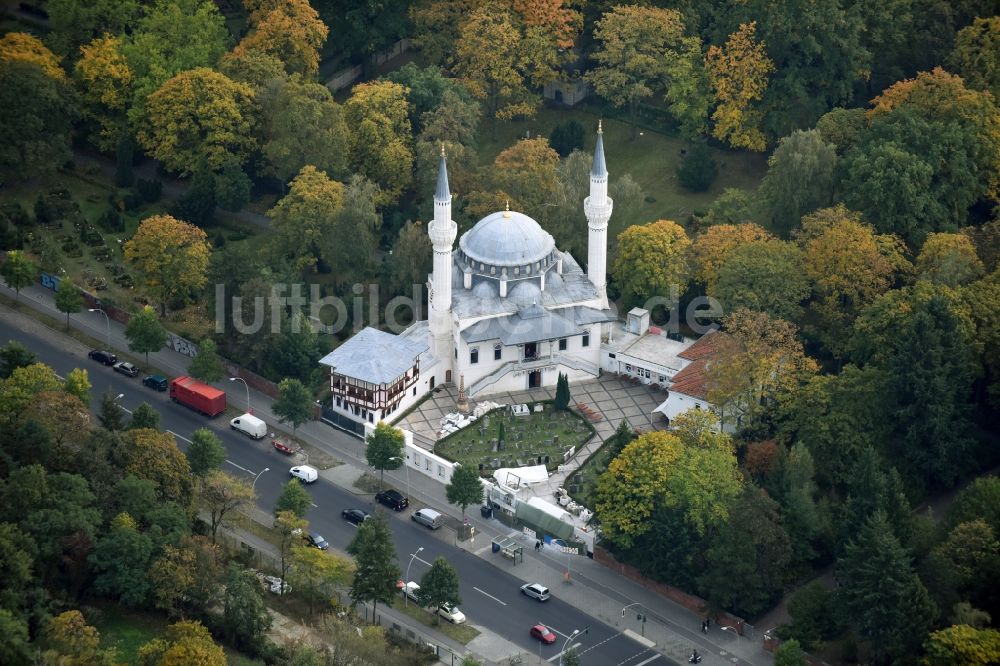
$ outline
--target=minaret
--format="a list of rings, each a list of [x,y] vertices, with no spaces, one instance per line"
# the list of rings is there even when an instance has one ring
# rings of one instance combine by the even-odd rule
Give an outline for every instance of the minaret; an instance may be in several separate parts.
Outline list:
[[[607,243],[607,229],[613,206],[613,200],[607,196],[608,174],[605,161],[601,121],[599,121],[594,157],[590,177],[590,195],[584,200],[584,209],[588,222],[588,250],[587,277],[597,289],[602,307],[607,308],[606,275]]]
[[[452,364],[452,348],[453,344],[451,312],[452,266],[452,256],[453,244],[457,234],[457,225],[451,218],[451,195],[448,182],[445,152],[442,144],[438,178],[434,199],[434,217],[428,228],[429,236],[433,246],[433,270],[431,282],[431,298],[429,318],[432,352],[449,368]]]

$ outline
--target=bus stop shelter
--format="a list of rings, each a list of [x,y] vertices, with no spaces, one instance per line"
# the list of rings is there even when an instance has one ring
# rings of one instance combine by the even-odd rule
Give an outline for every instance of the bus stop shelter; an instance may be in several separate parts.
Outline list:
[[[523,546],[517,541],[510,537],[497,537],[492,540],[492,552],[497,553],[512,560],[516,565],[519,561],[523,564]]]

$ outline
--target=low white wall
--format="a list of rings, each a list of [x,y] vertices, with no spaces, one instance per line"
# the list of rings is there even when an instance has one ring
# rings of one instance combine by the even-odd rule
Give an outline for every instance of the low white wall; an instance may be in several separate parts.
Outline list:
[[[409,473],[419,473],[443,484],[449,484],[456,464],[449,461],[413,443],[413,433],[405,429],[397,428],[404,434],[404,456]],[[374,425],[365,424],[365,439],[369,436],[374,429]]]

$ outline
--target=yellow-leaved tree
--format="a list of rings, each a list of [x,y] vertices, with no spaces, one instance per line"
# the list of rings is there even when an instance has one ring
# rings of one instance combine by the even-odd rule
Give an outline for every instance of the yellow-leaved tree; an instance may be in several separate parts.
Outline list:
[[[345,107],[347,124],[351,131],[350,163],[355,172],[360,173],[377,184],[381,189],[378,204],[390,204],[395,202],[411,180],[413,159],[412,146],[412,131],[409,115],[408,88],[390,81],[377,81],[355,85]]]
[[[729,37],[724,47],[711,46],[706,55],[706,67],[718,104],[711,117],[714,122],[713,136],[735,148],[744,148],[762,152],[766,147],[766,138],[760,129],[761,113],[753,104],[760,100],[767,88],[769,74],[774,71],[774,63],[767,55],[764,43],[755,41],[756,23],[740,24],[740,28]]]
[[[501,152],[494,160],[492,179],[496,189],[510,195],[525,210],[540,210],[542,206],[553,201],[559,189],[558,170],[560,162],[558,153],[550,147],[547,139],[543,137],[523,139]]]
[[[957,287],[977,279],[985,273],[984,266],[978,255],[971,239],[967,235],[958,233],[930,233],[925,241],[916,259],[915,265],[916,273],[919,279],[926,279],[952,287]]]
[[[124,250],[125,258],[136,266],[143,275],[145,285],[156,291],[161,300],[161,312],[165,314],[167,302],[171,297],[185,295],[203,288],[207,282],[207,276],[210,248],[205,231],[168,215],[157,215],[148,218],[142,222],[132,239],[125,243]]]
[[[298,272],[312,270],[321,254],[326,239],[336,237],[342,241],[351,235],[336,233],[339,215],[344,206],[345,189],[342,183],[332,180],[323,172],[307,164],[290,183],[289,192],[267,214],[273,220],[274,236],[274,251],[284,259],[290,261]]]
[[[676,289],[676,296],[684,293],[689,280],[688,256],[691,243],[683,227],[671,220],[659,220],[645,225],[631,225],[618,236],[618,252],[613,263],[612,272],[623,299],[627,305],[639,305],[653,297],[672,298],[672,289]]]
[[[139,661],[146,666],[179,666],[183,664],[196,664],[200,666],[225,666],[227,659],[223,648],[215,643],[209,631],[198,621],[189,620],[178,622],[169,626],[165,637],[151,640],[139,649]]]
[[[161,161],[168,169],[187,176],[204,158],[213,169],[221,169],[227,157],[234,157],[242,164],[255,147],[253,132],[256,123],[253,90],[247,85],[235,82],[209,68],[199,68],[183,72],[171,78],[149,97],[147,104],[148,126],[139,127],[138,139],[151,156]]]
[[[62,82],[66,79],[66,75],[59,63],[59,58],[43,44],[41,40],[29,34],[20,32],[10,32],[0,38],[0,62],[19,62],[37,65],[49,76]]]
[[[257,51],[274,56],[283,62],[286,70],[290,74],[297,73],[313,77],[318,70],[320,50],[326,40],[329,30],[307,0],[283,0],[262,18],[251,32],[243,38],[232,53],[238,57],[250,51]]]
[[[91,138],[102,151],[112,151],[127,126],[127,110],[133,94],[134,75],[121,50],[121,38],[106,35],[80,47],[81,55],[73,71],[83,103],[82,110],[84,115],[97,125],[97,133]]]
[[[694,238],[691,248],[692,278],[706,286],[706,292],[710,294],[714,293],[719,271],[731,251],[745,244],[773,239],[772,235],[759,225],[751,223],[741,224],[720,224],[712,226]]]

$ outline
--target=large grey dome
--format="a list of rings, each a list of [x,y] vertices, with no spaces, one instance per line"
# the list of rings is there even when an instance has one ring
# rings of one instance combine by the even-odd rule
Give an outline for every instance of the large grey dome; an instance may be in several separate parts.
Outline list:
[[[546,259],[555,249],[554,239],[549,233],[545,232],[535,220],[521,213],[510,211],[500,211],[492,214],[482,219],[460,239],[460,249],[470,260],[490,266],[525,266]]]

